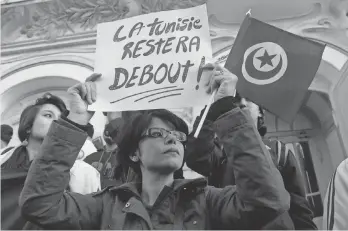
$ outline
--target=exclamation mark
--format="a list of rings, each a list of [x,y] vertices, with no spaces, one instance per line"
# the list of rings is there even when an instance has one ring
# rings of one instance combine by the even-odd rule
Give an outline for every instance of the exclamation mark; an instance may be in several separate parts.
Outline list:
[[[198,72],[197,78],[197,82],[198,84],[197,84],[195,89],[198,90],[199,88],[199,83],[203,72],[203,67],[205,64],[205,57],[203,56],[201,60],[201,61]]]

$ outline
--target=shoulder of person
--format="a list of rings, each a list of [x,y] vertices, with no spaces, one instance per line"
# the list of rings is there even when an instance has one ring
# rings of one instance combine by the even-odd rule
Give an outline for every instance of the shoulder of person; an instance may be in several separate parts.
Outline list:
[[[345,177],[343,178],[347,179],[347,184],[348,182],[348,158],[347,158],[341,162],[338,166],[336,171],[338,172],[335,174],[340,175],[344,175]]]
[[[2,165],[11,158],[14,153],[17,149],[19,147],[9,147],[11,148],[7,148],[1,152],[0,161],[0,165]]]
[[[114,186],[108,186],[96,192],[92,193],[91,192],[91,196],[95,197],[102,196],[105,194],[108,194],[110,191]]]
[[[84,161],[90,163],[88,162],[92,162],[96,159],[98,159],[99,161],[100,156],[103,152],[103,150],[99,150],[101,151],[97,151],[92,153],[83,159]]]

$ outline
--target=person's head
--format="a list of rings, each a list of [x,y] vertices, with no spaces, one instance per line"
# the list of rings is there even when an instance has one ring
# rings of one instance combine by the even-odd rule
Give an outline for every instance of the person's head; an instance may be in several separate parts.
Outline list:
[[[188,126],[183,120],[168,110],[160,109],[156,110],[144,111],[135,115],[124,125],[122,137],[119,146],[119,154],[120,162],[127,167],[132,167],[136,173],[140,174],[140,177],[145,171],[163,175],[167,175],[180,172],[184,162],[184,149],[188,133]]]
[[[259,117],[261,117],[261,108],[259,106],[252,102],[244,98],[242,98],[241,101],[241,105],[245,106],[249,111],[252,118],[256,127],[257,127],[258,116]]]
[[[7,146],[11,140],[12,138],[13,132],[13,128],[10,126],[6,124],[2,124],[1,127],[1,148],[3,148],[7,147]]]
[[[107,124],[105,125],[104,134],[103,132],[103,137],[106,143],[109,147],[114,146],[116,147],[119,141],[120,133],[122,128],[124,124],[124,119],[122,118],[116,118],[112,120]]]
[[[267,131],[267,128],[264,123],[265,116],[263,108],[259,106],[251,101],[245,98],[241,98],[239,94],[237,94],[237,98],[239,98],[240,102],[240,106],[248,109],[256,127],[258,130],[262,138],[266,133]]]
[[[21,115],[18,130],[18,135],[21,142],[32,139],[42,141],[47,134],[50,126],[53,120],[57,120],[62,114],[62,113],[67,114],[68,112],[66,108],[65,103],[60,98],[49,93],[45,93],[43,96],[37,99],[35,105],[30,105],[24,109]]]

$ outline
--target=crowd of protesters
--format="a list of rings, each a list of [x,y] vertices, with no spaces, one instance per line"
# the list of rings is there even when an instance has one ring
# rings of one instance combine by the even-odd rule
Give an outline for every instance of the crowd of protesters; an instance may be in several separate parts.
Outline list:
[[[68,89],[70,112],[61,98],[48,93],[23,110],[19,120],[18,137],[22,143],[16,147],[7,147],[14,131],[7,125],[1,125],[1,229],[8,229],[171,229],[317,229],[313,219],[313,214],[306,199],[303,177],[293,154],[282,142],[264,139],[267,129],[264,123],[264,113],[263,109],[234,93],[238,78],[226,69],[214,64],[210,80],[207,84],[207,91],[212,92],[216,89],[215,101],[211,106],[198,137],[192,137],[201,116],[197,119],[193,130],[190,134],[186,122],[170,111],[162,109],[132,112],[126,116],[108,119],[103,134],[105,145],[97,149],[92,142],[94,128],[89,122],[94,113],[87,110],[88,106],[97,100],[95,80],[103,77],[95,73],[83,82]],[[330,183],[325,201],[324,229],[347,229],[348,193],[348,164],[346,160],[338,168]],[[185,163],[193,170],[206,178],[184,179],[182,169]]]

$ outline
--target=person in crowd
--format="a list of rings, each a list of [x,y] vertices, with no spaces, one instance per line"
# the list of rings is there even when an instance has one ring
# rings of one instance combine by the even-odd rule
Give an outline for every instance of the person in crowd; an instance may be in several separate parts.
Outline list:
[[[6,124],[2,124],[0,129],[1,131],[1,147],[0,149],[2,150],[6,148],[10,142],[12,138],[13,132],[13,128],[10,126]]]
[[[92,166],[84,161],[85,158],[88,158],[88,156],[97,151],[92,141],[92,139],[94,132],[94,127],[89,125],[86,131],[87,135],[88,135],[86,140],[80,151],[78,156],[73,166],[70,171],[70,178],[68,190],[82,194],[86,194],[99,191],[102,188],[101,183],[101,178],[99,172],[92,168]]]
[[[326,230],[348,230],[348,185],[348,158],[341,162],[335,171],[331,180],[328,187],[324,201],[323,226],[321,227]]]
[[[38,228],[29,223],[22,217],[18,203],[18,199],[28,173],[28,171],[33,161],[37,156],[43,141],[53,120],[57,119],[62,115],[66,115],[68,111],[65,104],[60,98],[49,93],[47,93],[36,100],[35,104],[27,106],[21,113],[18,130],[18,136],[22,144],[17,147],[13,147],[12,149],[1,155],[1,229],[7,230],[29,228],[33,228]],[[85,164],[77,164],[71,171],[70,181],[64,188],[69,190],[81,193],[89,193],[94,192],[100,188],[100,183],[99,174],[91,165]],[[45,172],[45,169],[39,170]]]
[[[77,157],[78,153],[86,138],[85,129],[91,115],[87,110],[87,105],[94,103],[96,99],[96,84],[92,81],[100,78],[100,74],[94,74],[88,82],[79,84],[69,89],[73,106],[69,114],[53,122],[37,157],[33,162],[19,200],[22,214],[30,221],[40,225],[46,229],[199,229],[258,229],[278,215],[289,209],[289,195],[284,187],[280,173],[273,164],[269,153],[259,136],[248,113],[235,105],[231,100],[238,78],[223,67],[216,66],[208,85],[208,92],[218,88],[216,95],[220,99],[213,104],[209,113],[217,129],[216,133],[226,152],[233,154],[233,165],[235,172],[237,187],[229,186],[218,188],[207,186],[204,178],[190,180],[182,179],[174,179],[174,173],[183,166],[188,130],[187,124],[180,118],[171,112],[163,109],[145,111],[134,116],[124,125],[122,138],[119,144],[119,156],[122,163],[134,169],[139,175],[138,181],[124,184],[118,187],[108,187],[100,192],[89,195],[83,195],[65,191],[65,187],[69,180],[69,170]],[[228,101],[229,107],[221,111],[219,105]],[[204,68],[212,67],[211,63]]]
[[[87,132],[88,136],[84,144],[81,149],[77,159],[80,160],[84,160],[90,155],[98,151],[97,150],[97,149],[93,143],[92,140],[94,133],[94,128],[92,125]]]
[[[237,92],[236,100],[239,107],[247,109],[251,116],[253,122],[271,155],[274,164],[279,170],[282,176],[286,190],[290,193],[291,199],[290,208],[289,212],[286,212],[269,223],[265,225],[264,229],[281,229],[285,227],[289,229],[318,229],[313,221],[313,214],[306,199],[305,188],[304,181],[295,157],[285,144],[275,140],[271,141],[263,138],[267,132],[267,128],[264,122],[265,118],[264,111],[262,108],[250,101],[240,97]],[[187,166],[198,173],[208,177],[209,184],[218,187],[224,187],[228,185],[236,185],[233,164],[233,155],[225,151],[223,146],[216,136],[212,118],[207,117],[200,133],[197,139],[190,135],[187,147]],[[195,122],[195,128],[200,120],[199,116]]]
[[[104,140],[106,144],[102,150],[93,153],[83,160],[96,168],[100,172],[101,176],[101,187],[104,188],[108,186],[112,186],[120,185],[126,182],[127,178],[128,169],[124,169],[117,161],[118,146],[117,144],[118,136],[125,121],[121,118],[115,118],[110,121],[105,127],[103,135]]]

